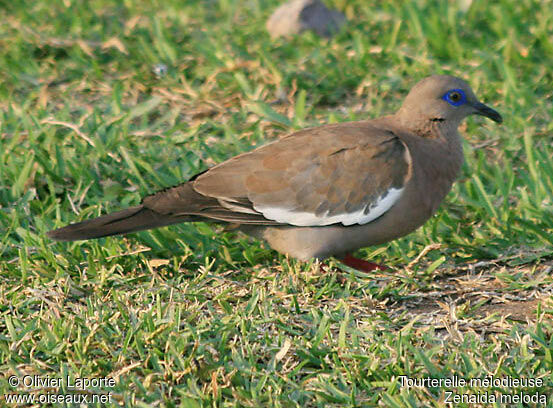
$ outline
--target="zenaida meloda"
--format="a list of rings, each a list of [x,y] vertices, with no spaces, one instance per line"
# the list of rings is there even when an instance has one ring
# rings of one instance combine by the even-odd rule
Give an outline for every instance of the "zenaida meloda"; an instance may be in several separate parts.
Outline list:
[[[457,128],[463,119],[472,114],[483,115],[501,124],[501,115],[478,100],[466,82],[453,76],[435,75],[423,79],[413,87],[396,114],[372,120],[334,124],[301,130],[249,152],[241,154],[196,175],[186,182],[145,197],[140,205],[48,232],[48,236],[56,240],[67,241],[96,238],[154,228],[182,222],[210,221],[236,224],[242,232],[266,240],[273,249],[299,259],[342,257],[345,264],[364,270],[375,269],[375,264],[353,258],[349,253],[359,248],[383,243],[410,233],[424,223],[437,209],[460,172],[463,160],[461,141]]]

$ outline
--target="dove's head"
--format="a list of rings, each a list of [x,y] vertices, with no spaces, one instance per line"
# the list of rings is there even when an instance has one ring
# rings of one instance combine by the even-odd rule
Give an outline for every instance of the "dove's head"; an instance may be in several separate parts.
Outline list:
[[[446,75],[435,75],[423,79],[414,86],[405,99],[398,113],[400,121],[405,125],[414,124],[418,127],[427,122],[442,122],[456,128],[465,117],[474,114],[485,116],[498,123],[502,123],[502,117],[498,112],[479,101],[468,84],[460,78]]]

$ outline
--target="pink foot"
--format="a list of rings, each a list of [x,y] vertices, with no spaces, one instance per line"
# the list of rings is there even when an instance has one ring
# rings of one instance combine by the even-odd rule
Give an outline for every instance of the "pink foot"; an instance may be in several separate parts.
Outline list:
[[[379,270],[384,271],[389,270],[389,268],[383,265],[381,265],[356,258],[349,254],[346,255],[346,256],[340,259],[342,263],[352,268],[365,272],[370,272],[375,270]]]

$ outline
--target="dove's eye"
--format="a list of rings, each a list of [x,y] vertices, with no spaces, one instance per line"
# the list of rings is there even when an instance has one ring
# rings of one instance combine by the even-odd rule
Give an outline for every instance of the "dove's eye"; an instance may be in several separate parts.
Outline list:
[[[454,106],[459,106],[465,103],[466,101],[466,96],[463,90],[459,89],[452,89],[447,92],[447,93],[441,98],[446,101],[450,104]]]

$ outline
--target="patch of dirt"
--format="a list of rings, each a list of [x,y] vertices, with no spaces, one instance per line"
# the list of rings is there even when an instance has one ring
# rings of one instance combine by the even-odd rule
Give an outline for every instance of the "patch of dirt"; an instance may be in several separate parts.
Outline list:
[[[505,303],[486,304],[478,308],[475,314],[479,317],[486,317],[493,314],[499,314],[509,319],[519,321],[525,322],[528,320],[536,320],[536,310],[540,301],[546,302],[550,296],[545,297],[547,298],[522,301],[513,301]]]
[[[446,330],[450,335],[459,336],[465,330],[483,333],[506,331],[513,322],[534,322],[538,317],[536,311],[540,302],[543,309],[551,308],[553,304],[553,284],[550,278],[553,263],[548,263],[509,268],[492,263],[482,263],[477,271],[472,265],[464,269],[453,270],[445,268],[442,272],[438,271],[435,279],[429,286],[432,290],[422,290],[413,292],[409,298],[387,305],[388,313],[397,316],[402,315],[408,319],[415,319],[420,323],[430,325],[439,330]]]

